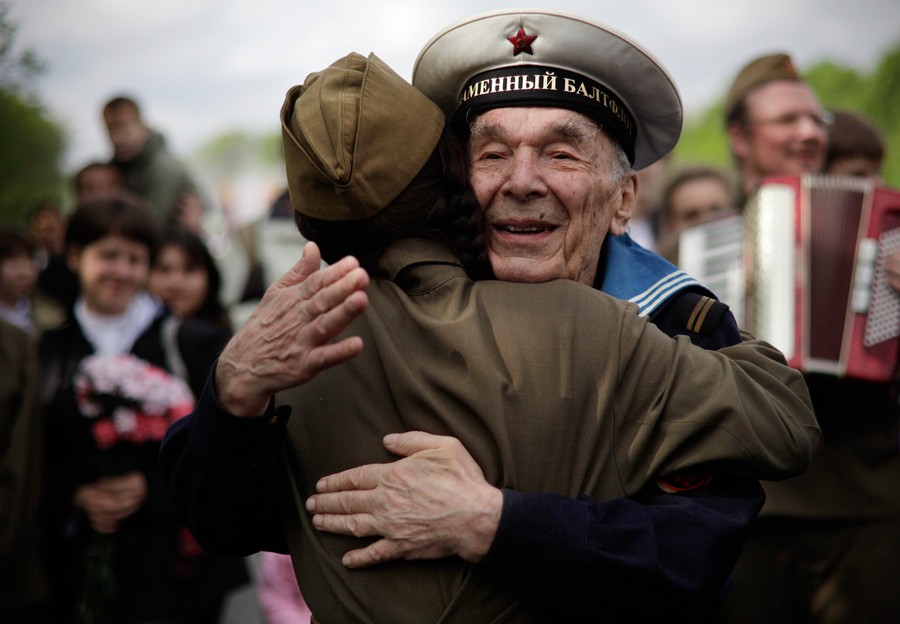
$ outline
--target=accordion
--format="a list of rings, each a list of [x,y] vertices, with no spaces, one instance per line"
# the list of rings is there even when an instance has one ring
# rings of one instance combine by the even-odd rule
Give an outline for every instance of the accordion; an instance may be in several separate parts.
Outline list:
[[[686,245],[705,247],[703,262],[686,258],[682,268],[715,289],[715,272],[729,274],[728,286],[719,297],[730,305],[744,328],[782,351],[790,365],[805,372],[817,372],[884,383],[894,378],[900,341],[900,296],[887,283],[885,267],[887,256],[900,251],[900,192],[865,179],[818,175],[765,178],[745,207],[742,217],[728,222],[705,224],[686,239],[683,234],[678,246],[690,255]],[[717,241],[725,240],[733,250],[715,262]],[[742,240],[735,251],[735,235]]]

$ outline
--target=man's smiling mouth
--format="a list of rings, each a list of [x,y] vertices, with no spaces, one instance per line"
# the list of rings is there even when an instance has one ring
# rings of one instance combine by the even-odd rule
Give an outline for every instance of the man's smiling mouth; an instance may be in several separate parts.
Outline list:
[[[548,225],[532,225],[524,226],[504,224],[497,224],[493,226],[498,230],[514,234],[535,234],[550,231],[555,227]]]

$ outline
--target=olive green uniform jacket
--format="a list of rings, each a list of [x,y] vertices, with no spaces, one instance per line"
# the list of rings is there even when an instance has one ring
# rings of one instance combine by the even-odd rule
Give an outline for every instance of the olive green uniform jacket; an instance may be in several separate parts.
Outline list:
[[[153,132],[140,154],[130,161],[113,160],[114,164],[120,168],[123,174],[126,188],[146,200],[158,223],[165,223],[176,219],[179,202],[185,193],[199,192],[186,167],[167,149],[165,139],[160,133]]]
[[[10,324],[0,320],[0,425],[0,622],[19,610],[36,605],[46,598],[45,582],[38,561],[38,534],[36,528],[42,476],[42,432],[39,402],[39,376],[37,347],[31,336]]]
[[[530,621],[534,618],[519,592],[496,581],[486,570],[454,558],[431,561],[404,561],[351,572],[340,563],[341,555],[364,541],[315,531],[303,505],[320,477],[363,464],[396,460],[382,447],[386,433],[414,430],[457,436],[493,485],[525,492],[553,492],[573,497],[585,494],[600,500],[632,495],[661,474],[710,462],[736,475],[779,479],[805,471],[819,432],[801,375],[787,366],[778,350],[755,340],[714,352],[693,347],[687,338],[671,339],[636,313],[637,307],[568,280],[526,285],[495,281],[471,282],[449,249],[431,240],[396,242],[380,261],[391,279],[374,279],[368,290],[370,308],[346,333],[363,337],[363,354],[276,398],[292,407],[285,455],[292,487],[285,522],[301,587],[319,621],[425,622]]]

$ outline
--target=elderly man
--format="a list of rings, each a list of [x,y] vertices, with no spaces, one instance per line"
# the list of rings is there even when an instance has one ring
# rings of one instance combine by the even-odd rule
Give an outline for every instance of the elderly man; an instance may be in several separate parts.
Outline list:
[[[877,383],[819,373],[805,375],[823,436],[809,471],[799,477],[764,484],[767,500],[734,573],[734,587],[726,602],[725,622],[797,622],[801,621],[870,623],[896,621],[900,618],[900,598],[893,587],[900,571],[900,460],[896,383]],[[750,61],[737,75],[727,97],[726,114],[731,148],[748,193],[764,175],[794,175],[819,172],[826,157],[827,119],[813,92],[786,54],[773,54]],[[894,254],[887,266],[890,280],[891,262],[900,267],[900,255]],[[900,282],[895,274],[892,283],[896,290]],[[834,312],[816,309],[817,316]]]
[[[317,394],[313,382],[308,385],[312,390],[292,393],[291,405],[305,407],[300,414],[323,410],[325,414],[290,425],[290,429],[317,435],[291,435],[292,464],[303,467],[294,473],[290,506],[297,504],[297,495],[310,489],[310,462],[346,461],[347,453],[372,452],[359,438],[371,439],[372,432],[381,430],[370,425],[354,428],[352,437],[344,430],[336,430],[338,415],[349,412],[366,421],[377,418],[382,409],[422,422],[416,414],[439,403],[442,409],[434,409],[433,430],[454,432],[475,414],[479,424],[468,432],[465,445],[472,448],[478,463],[454,440],[418,432],[385,438],[388,449],[404,452],[418,448],[432,449],[411,459],[425,459],[426,470],[433,468],[447,490],[440,485],[425,492],[439,507],[452,509],[453,520],[442,544],[432,540],[434,547],[396,554],[416,558],[444,558],[430,566],[392,565],[370,573],[336,568],[325,556],[318,559],[326,578],[318,580],[320,590],[308,596],[314,612],[328,608],[330,593],[345,597],[338,603],[361,619],[385,617],[392,621],[402,613],[409,622],[422,613],[445,612],[449,618],[489,612],[504,604],[510,605],[505,617],[518,617],[541,604],[544,613],[581,617],[600,601],[607,610],[633,608],[628,600],[651,596],[681,599],[690,595],[695,602],[680,605],[679,612],[698,613],[719,590],[743,535],[760,502],[751,482],[735,480],[723,472],[714,475],[703,465],[697,472],[672,475],[658,474],[659,479],[638,490],[616,486],[623,476],[618,469],[604,471],[604,478],[590,487],[559,488],[549,484],[537,485],[534,476],[557,474],[557,467],[596,459],[598,465],[612,458],[605,448],[613,439],[586,445],[579,443],[595,427],[587,423],[543,429],[560,421],[544,417],[554,414],[580,418],[586,413],[578,407],[551,406],[553,397],[558,397],[557,381],[570,388],[572,373],[581,381],[587,374],[596,393],[597,385],[594,375],[603,367],[569,367],[574,353],[600,353],[593,348],[584,351],[577,337],[565,331],[571,304],[558,293],[540,298],[544,288],[580,288],[586,294],[600,294],[562,280],[529,288],[487,281],[477,292],[492,292],[501,286],[511,307],[506,317],[490,313],[494,304],[476,316],[466,312],[472,304],[442,304],[441,298],[455,281],[424,279],[420,261],[387,273],[413,296],[404,313],[391,315],[391,322],[369,320],[366,342],[379,345],[384,372],[365,364],[358,364],[369,373],[353,375],[359,358],[341,373],[356,383],[365,380],[366,393],[353,392],[347,383],[324,382]],[[667,264],[620,239],[605,247],[603,272],[598,271],[601,244],[608,230],[621,235],[636,191],[629,160],[648,163],[672,146],[680,128],[680,106],[675,95],[677,114],[654,131],[650,123],[646,133],[630,132],[634,140],[627,139],[628,125],[624,122],[614,132],[626,132],[620,139],[626,146],[618,150],[588,116],[579,116],[568,109],[543,106],[520,110],[541,117],[544,112],[557,114],[550,126],[539,134],[543,143],[521,142],[522,121],[509,123],[488,112],[480,118],[493,121],[483,127],[484,151],[480,159],[485,169],[484,184],[472,183],[481,204],[496,207],[487,209],[490,233],[489,251],[495,271],[505,277],[525,278],[534,267],[535,282],[563,276],[590,282],[601,275],[618,292],[653,290],[652,285],[665,282],[672,272],[685,284],[690,281]],[[258,358],[251,341],[244,340],[252,334],[245,326],[223,354],[215,375],[220,403],[236,416],[262,416],[272,392],[290,386],[279,376],[279,362],[286,358],[277,351]],[[346,321],[348,312],[339,303],[355,286],[309,301],[313,287],[292,283],[311,269],[308,257],[302,270],[287,275],[266,298],[249,326],[264,327],[260,320],[279,306],[275,298],[282,298],[284,307],[296,308],[299,314],[276,314],[275,324],[297,322],[323,307],[323,301],[336,306],[337,320]],[[519,514],[530,526],[519,526],[530,533],[547,535],[545,528],[568,535],[564,539],[535,542],[530,554],[509,549],[504,553],[495,549],[501,510],[505,518],[516,517],[507,512],[510,502],[523,510],[539,508],[549,513],[545,515]],[[540,189],[527,179],[516,184],[525,190],[491,190],[490,177],[503,178],[504,156],[521,148],[516,159],[540,165],[528,174],[538,174]],[[459,346],[451,349],[452,343],[426,358],[421,353],[433,351],[436,338],[461,323],[471,331],[481,317],[490,330],[475,343],[480,356],[471,351],[471,333],[455,332]],[[659,379],[634,397],[658,396],[658,400],[632,413],[638,423],[665,404],[675,418],[693,420],[693,409],[678,410],[670,399],[659,395]],[[322,146],[311,145],[287,107],[285,122],[286,153],[323,154]],[[273,480],[252,467],[246,478],[258,487],[258,512],[252,520],[240,513],[255,528],[271,508]],[[719,322],[706,323],[704,319],[692,318],[689,324],[696,336],[725,344],[738,341],[733,319],[717,339]],[[551,375],[531,376],[528,351],[543,353],[548,345],[553,352],[565,353]],[[223,540],[236,540],[251,548],[281,548],[279,530],[242,536],[233,531]],[[180,492],[176,497],[198,515],[192,525],[204,531],[215,531],[211,525],[227,521],[220,516],[204,519],[204,500],[194,501],[175,483]],[[646,69],[652,65],[655,84],[672,89],[666,73],[629,41],[625,49],[633,50],[631,60]],[[312,187],[300,184],[292,195],[298,209],[328,211],[329,202],[306,197]],[[626,465],[638,465],[651,458],[659,458],[662,447],[650,452],[644,443],[635,439],[636,446],[628,445]],[[590,25],[580,35],[587,44],[600,40],[609,45],[621,45],[622,38],[598,26]],[[200,444],[199,434],[186,433],[194,424],[180,426],[168,442],[169,455],[178,456],[180,445],[190,444],[191,435]],[[319,331],[301,331],[301,340],[325,341],[341,329],[333,321],[326,320]],[[523,198],[545,203],[523,219],[510,212],[509,201],[518,202]],[[654,297],[650,291],[647,297],[637,297],[645,315],[667,308],[668,296]],[[568,326],[573,330],[579,327],[584,341],[597,336],[592,324],[604,316],[592,314],[587,322]],[[509,409],[533,411],[537,408],[538,417],[529,419],[527,426],[515,427]],[[548,21],[551,40],[567,30],[552,27],[559,22],[571,25],[576,21],[551,14],[540,14]],[[358,193],[344,181],[331,200],[341,206]],[[637,404],[626,400],[618,407],[608,406],[596,422],[605,422],[623,409],[634,410]],[[567,605],[566,594],[559,591],[574,576],[580,596],[574,605]],[[318,550],[323,543],[333,550],[335,543],[299,530],[306,540],[302,545]],[[694,316],[705,315],[713,300],[698,294],[693,296],[692,309],[702,301]],[[527,318],[541,323],[518,338],[509,332]],[[425,367],[411,366],[409,361],[391,354],[401,354],[400,343],[417,354],[414,362],[425,361]],[[458,558],[445,558],[453,553],[470,562],[483,561],[490,547],[496,567],[485,560],[484,565],[467,567]],[[512,559],[528,563],[517,570],[526,576],[524,580],[506,572]],[[320,365],[318,358],[304,358],[292,374]],[[578,501],[573,497],[588,490],[608,502]],[[805,440],[815,426],[808,420],[801,428],[788,427]],[[467,408],[473,393],[490,404],[474,410]],[[730,390],[712,394],[716,401],[727,402],[737,398]],[[538,298],[528,306],[512,293],[530,292]],[[341,342],[340,357],[347,357],[359,343]],[[307,562],[298,567],[304,580],[315,579]],[[385,350],[383,338],[384,334],[398,334],[393,347]],[[210,426],[213,421],[202,414],[195,419],[198,427]],[[289,306],[292,290],[304,294],[300,303]],[[614,158],[620,165],[620,175],[607,176]],[[290,522],[309,523],[307,516],[290,513]],[[344,129],[340,133],[328,132],[327,136],[357,136],[356,131]],[[343,155],[324,162],[347,165],[350,161]],[[397,149],[368,151],[370,154],[404,154]],[[610,390],[601,392],[604,401],[614,400],[618,393]],[[444,322],[417,324],[437,313]],[[545,318],[541,311],[550,309],[559,304],[563,309]],[[640,271],[628,272],[628,263],[640,260]],[[174,471],[191,472],[190,458]],[[300,547],[299,559],[303,561],[315,555]],[[696,446],[695,460],[702,464],[705,451]],[[242,456],[246,456],[246,440],[234,448]],[[410,605],[396,604],[405,597],[421,596],[423,600],[410,599]],[[526,494],[518,494],[510,487],[520,481]],[[640,119],[650,112],[639,104],[636,110]],[[552,440],[557,452],[545,452],[545,443]],[[576,188],[571,193],[561,182],[567,179]],[[693,348],[693,353],[702,360],[709,355]],[[425,125],[416,132],[416,136],[428,136]],[[297,175],[289,159],[289,180]],[[662,493],[680,491],[688,494],[674,497]],[[344,213],[358,216],[358,209],[340,210]],[[505,266],[498,251],[513,261]],[[626,377],[636,381],[635,370],[631,368]],[[448,578],[441,570],[459,570]],[[474,390],[489,386],[495,388],[487,393]],[[318,276],[340,277],[327,270]],[[329,111],[316,103],[310,110]],[[347,546],[360,546],[359,540],[349,540]],[[311,500],[327,505],[328,497]],[[572,441],[572,446],[558,447],[564,440]],[[473,375],[468,368],[473,366],[482,373]],[[719,412],[723,417],[732,411],[727,407]],[[561,329],[566,339],[553,338]],[[635,494],[635,500],[625,499],[622,494]],[[309,404],[311,392],[320,400]],[[381,610],[371,613],[372,604],[378,604]],[[658,531],[666,535],[661,542],[656,539]],[[267,453],[252,453],[262,461]],[[619,491],[618,496],[609,501],[611,491]],[[440,600],[430,600],[440,588]],[[629,316],[627,323],[639,321],[636,316]],[[446,586],[446,580],[455,578],[459,581]],[[525,586],[509,591],[522,580]],[[346,167],[346,171],[364,171],[355,167]],[[725,309],[719,309],[719,319],[725,317]],[[259,371],[273,371],[275,375],[262,375]],[[730,348],[741,350],[749,345],[737,345]],[[492,484],[510,486],[502,491]],[[371,181],[355,188],[370,188]],[[248,348],[241,358],[241,343]],[[383,185],[385,177],[372,178]],[[382,282],[372,293],[382,292]],[[555,550],[560,541],[565,552]],[[256,425],[245,424],[247,433]],[[519,354],[518,346],[530,347]],[[653,427],[644,429],[648,433],[659,430]],[[574,392],[572,396],[582,398],[582,392]],[[438,305],[423,316],[423,310]],[[455,523],[464,522],[464,532]],[[493,203],[492,194],[502,199]],[[339,101],[333,94],[327,101]],[[567,202],[558,203],[557,194]],[[371,114],[360,117],[371,121]],[[446,257],[437,264],[448,264]],[[609,108],[621,111],[618,104]],[[315,461],[317,452],[324,458]],[[503,247],[511,245],[512,254]],[[172,469],[172,459],[165,463]],[[778,445],[785,442],[776,436]],[[537,492],[559,492],[548,495]],[[415,538],[408,530],[405,536]],[[228,456],[217,451],[215,456]]]

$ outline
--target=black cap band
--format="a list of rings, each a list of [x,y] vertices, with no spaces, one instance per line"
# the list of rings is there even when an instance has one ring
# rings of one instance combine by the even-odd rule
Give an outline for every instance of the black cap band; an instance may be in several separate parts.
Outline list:
[[[599,122],[602,126],[625,151],[630,163],[634,163],[636,132],[637,127],[633,116],[618,97],[603,85],[580,74],[563,69],[544,66],[515,65],[486,71],[468,80],[459,96],[459,104],[453,120],[454,125],[463,123],[470,118],[470,114],[501,107],[521,107],[534,106],[567,108],[583,114]]]

